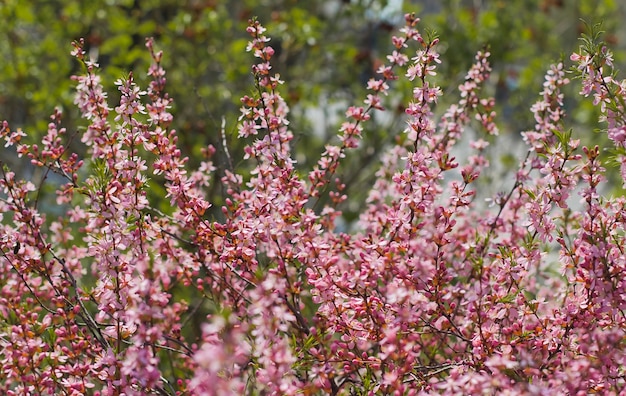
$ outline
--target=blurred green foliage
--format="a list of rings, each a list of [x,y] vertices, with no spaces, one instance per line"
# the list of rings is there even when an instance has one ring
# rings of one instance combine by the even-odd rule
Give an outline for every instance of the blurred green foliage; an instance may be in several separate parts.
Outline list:
[[[174,101],[175,128],[179,132],[181,148],[196,164],[203,147],[210,144],[220,148],[220,120],[225,117],[229,148],[236,159],[244,142],[237,142],[236,131],[240,95],[252,93],[251,56],[245,52],[247,38],[245,27],[249,18],[256,15],[265,26],[277,52],[273,66],[286,82],[282,92],[292,108],[292,123],[297,149],[296,157],[304,170],[310,168],[328,140],[333,138],[343,110],[349,105],[360,103],[365,94],[364,86],[389,51],[389,36],[402,19],[402,12],[417,12],[423,19],[422,29],[429,27],[439,35],[443,63],[439,71],[439,82],[446,93],[442,105],[452,102],[456,88],[471,64],[476,50],[489,47],[494,71],[490,92],[498,99],[501,129],[516,132],[533,127],[533,119],[527,110],[541,89],[544,72],[550,63],[568,56],[577,46],[582,27],[581,18],[590,22],[603,21],[607,40],[617,51],[618,64],[623,60],[624,34],[621,22],[624,6],[613,0],[590,2],[582,0],[467,1],[459,0],[425,1],[345,0],[92,0],[0,0],[0,119],[7,119],[13,128],[21,127],[35,140],[45,132],[49,114],[56,105],[64,110],[64,123],[71,132],[82,124],[74,107],[71,75],[81,71],[70,55],[71,41],[84,37],[91,57],[99,61],[112,106],[117,99],[113,82],[132,70],[140,84],[145,80],[150,57],[144,47],[145,37],[155,37],[157,48],[164,50],[163,64],[168,74],[168,90]],[[366,127],[364,141],[360,149],[349,157],[341,175],[352,191],[363,191],[378,152],[403,128],[402,107],[393,107],[391,117],[376,117]],[[574,94],[568,103],[574,121],[591,129],[597,127],[591,106],[579,103]],[[398,83],[399,95],[387,101],[394,106],[411,94],[409,83]],[[360,198],[349,202],[345,210],[349,221],[358,213]],[[219,177],[225,163],[223,153],[218,151]],[[215,183],[214,202],[219,203],[219,183]]]
[[[487,1],[471,2],[456,0],[445,0],[442,12],[433,17],[433,23],[444,42],[442,75],[447,76],[461,75],[469,66],[474,52],[482,46],[488,46],[492,55],[490,59],[496,80],[496,99],[506,107],[501,121],[507,123],[516,131],[533,126],[533,121],[526,111],[541,89],[544,73],[550,64],[562,59],[568,64],[569,55],[578,48],[580,35],[585,31],[584,23],[602,22],[606,32],[605,39],[616,53],[618,62],[623,61],[626,41],[626,33],[620,21],[624,15],[624,6],[613,0],[592,2],[582,1],[542,0],[514,1]],[[582,122],[592,122],[593,117],[588,114],[589,107],[578,116]],[[570,109],[577,111],[579,103],[570,103]]]

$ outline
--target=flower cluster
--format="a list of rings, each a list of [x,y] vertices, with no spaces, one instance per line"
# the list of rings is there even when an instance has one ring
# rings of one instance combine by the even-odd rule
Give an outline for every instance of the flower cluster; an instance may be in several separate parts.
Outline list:
[[[76,77],[76,103],[88,125],[79,138],[88,147],[84,159],[69,148],[75,136],[62,127],[61,111],[55,111],[41,145],[24,143],[25,133],[2,123],[0,135],[45,176],[39,181],[20,181],[6,165],[0,171],[0,392],[7,395],[230,395],[253,394],[288,395],[549,394],[616,394],[626,387],[625,350],[626,199],[602,196],[606,173],[601,147],[582,147],[567,128],[562,88],[569,83],[563,62],[548,70],[539,100],[531,108],[536,127],[521,134],[527,148],[509,192],[497,193],[488,209],[475,201],[475,184],[489,163],[484,150],[498,134],[494,99],[483,94],[491,71],[488,51],[480,51],[448,109],[435,109],[444,94],[436,84],[439,39],[419,32],[419,19],[409,13],[399,36],[392,37],[393,51],[366,86],[370,91],[362,104],[349,107],[334,144],[328,143],[315,167],[302,177],[293,157],[288,105],[279,93],[283,81],[272,70],[273,49],[261,23],[251,19],[247,31],[252,37],[247,49],[254,55],[254,92],[242,98],[237,136],[245,142],[242,170],[229,165],[220,179],[224,196],[212,202],[209,190],[216,168],[211,159],[217,148],[206,146],[200,168],[191,171],[177,141],[161,58],[150,38],[146,44],[153,60],[147,89],[139,88],[132,73],[116,82],[121,99],[111,108],[93,62],[86,60],[82,42],[75,43],[74,55],[84,67],[84,74]],[[348,197],[336,174],[344,159],[357,146],[374,111],[385,111],[384,98],[400,77],[414,84],[404,113],[405,132],[383,150],[375,180],[352,232],[341,232],[334,226]],[[572,58],[582,79],[582,96],[591,96],[601,112],[626,184],[626,85],[614,75],[611,52],[592,35]],[[41,208],[39,196],[50,173],[63,180],[57,186],[57,209]],[[478,131],[467,157],[456,159],[452,153],[470,127]],[[163,197],[150,189],[156,183],[163,184]],[[218,205],[219,216],[208,210]]]

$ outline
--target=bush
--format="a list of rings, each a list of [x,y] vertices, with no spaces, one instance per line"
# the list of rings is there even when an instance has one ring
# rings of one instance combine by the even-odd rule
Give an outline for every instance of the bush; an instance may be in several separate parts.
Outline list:
[[[121,99],[118,106],[110,108],[94,63],[88,60],[82,42],[76,42],[74,54],[86,70],[78,77],[75,102],[89,126],[79,134],[62,129],[60,110],[55,112],[40,146],[23,143],[24,133],[2,124],[2,137],[35,166],[66,181],[57,190],[57,206],[65,215],[48,222],[38,200],[42,186],[18,179],[8,166],[2,168],[0,299],[0,390],[6,395],[344,394],[613,393],[626,386],[624,344],[625,198],[602,196],[604,162],[620,165],[626,181],[624,86],[614,75],[611,54],[593,30],[572,58],[583,96],[593,96],[614,147],[608,155],[596,147],[580,149],[565,121],[561,88],[570,83],[563,62],[549,68],[539,101],[531,108],[536,128],[522,133],[528,149],[517,170],[512,188],[492,198],[490,208],[475,199],[475,184],[489,164],[485,138],[473,139],[469,157],[457,161],[450,153],[470,124],[479,126],[486,136],[496,136],[494,100],[480,93],[490,71],[488,51],[479,52],[460,89],[459,99],[436,120],[432,111],[443,92],[431,82],[438,66],[437,38],[417,31],[418,18],[408,14],[402,35],[393,37],[394,51],[369,84],[364,106],[349,107],[335,143],[327,145],[315,167],[306,174],[295,168],[287,105],[279,91],[282,81],[270,68],[274,51],[259,22],[250,21],[248,50],[254,52],[254,93],[243,98],[238,133],[246,144],[241,165],[231,157],[226,144],[206,147],[199,169],[187,169],[172,123],[161,54],[146,42],[153,61],[148,88],[141,90],[132,73],[116,82]],[[400,75],[412,82],[412,101],[406,105],[406,128],[386,150],[354,231],[337,230],[341,205],[347,198],[336,172],[346,154],[358,146],[364,126],[375,111],[384,111],[384,96]],[[226,158],[221,216],[212,215],[205,195],[216,167],[210,160],[219,149]],[[85,159],[66,147],[78,137],[87,147]],[[163,182],[166,197],[152,197],[151,186]],[[154,204],[168,198],[172,207],[160,211]],[[405,53],[410,44],[418,47],[411,59]]]

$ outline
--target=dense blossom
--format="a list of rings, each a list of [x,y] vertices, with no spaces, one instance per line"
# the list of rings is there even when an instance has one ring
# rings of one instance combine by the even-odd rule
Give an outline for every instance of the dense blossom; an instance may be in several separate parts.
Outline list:
[[[415,15],[407,15],[400,36],[392,37],[393,51],[366,86],[370,91],[362,103],[348,108],[335,140],[326,145],[316,166],[303,176],[294,159],[288,105],[279,93],[283,81],[272,70],[273,47],[259,21],[250,20],[248,49],[253,55],[254,92],[242,98],[237,136],[245,141],[243,168],[235,168],[225,145],[221,148],[229,162],[219,179],[224,195],[219,203],[209,201],[216,147],[205,147],[200,168],[191,170],[176,140],[161,53],[146,41],[153,60],[148,88],[140,88],[131,74],[117,81],[120,103],[110,106],[97,73],[98,65],[86,59],[82,41],[75,43],[74,55],[84,67],[84,74],[76,77],[76,103],[88,125],[86,130],[69,134],[62,126],[62,112],[55,111],[40,145],[24,143],[25,133],[2,123],[0,136],[46,175],[54,173],[64,181],[57,186],[57,211],[44,210],[38,199],[45,181],[20,181],[6,165],[0,171],[0,393],[8,395],[227,395],[260,394],[276,395],[561,394],[619,394],[626,386],[625,241],[626,199],[604,197],[605,160],[600,147],[583,147],[566,125],[563,86],[569,84],[563,62],[550,67],[539,99],[530,109],[536,125],[521,135],[528,148],[515,173],[513,187],[492,197],[488,208],[476,201],[476,188],[489,161],[485,150],[498,134],[494,101],[481,90],[490,79],[489,52],[481,51],[459,87],[458,99],[446,109],[436,108],[444,93],[436,84],[439,38],[421,35]],[[351,232],[338,230],[342,204],[349,198],[336,170],[357,146],[374,111],[383,111],[394,80],[405,78],[414,84],[403,116],[407,126],[382,153],[374,184]],[[626,85],[615,76],[611,52],[591,36],[571,59],[576,62],[584,96],[593,96],[616,152],[616,161],[626,176]],[[470,127],[477,133],[466,158],[454,158],[453,151]],[[157,209],[150,185],[161,183],[169,210]],[[88,156],[81,158],[68,148],[74,137],[86,144]],[[219,216],[208,214],[212,205],[220,206]]]

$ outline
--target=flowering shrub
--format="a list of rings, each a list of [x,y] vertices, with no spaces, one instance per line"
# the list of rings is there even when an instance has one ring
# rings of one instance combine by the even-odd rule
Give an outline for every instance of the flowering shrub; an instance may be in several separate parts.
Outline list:
[[[76,135],[61,127],[61,113],[55,112],[41,145],[23,144],[24,133],[2,124],[2,138],[35,166],[66,180],[57,190],[57,203],[66,215],[49,222],[38,205],[40,186],[17,178],[5,165],[2,169],[0,299],[0,392],[7,395],[235,395],[497,394],[618,394],[626,385],[624,342],[626,329],[625,244],[626,200],[622,197],[606,198],[600,194],[604,171],[599,147],[581,148],[565,126],[562,87],[569,82],[562,62],[549,69],[539,101],[532,108],[536,129],[521,133],[529,149],[516,172],[513,188],[494,197],[490,209],[475,200],[474,184],[489,163],[484,153],[488,141],[479,138],[471,143],[472,154],[460,164],[450,153],[469,124],[477,121],[487,135],[497,135],[493,99],[481,96],[481,88],[489,76],[489,52],[480,52],[460,88],[460,99],[437,120],[432,112],[442,92],[432,81],[439,61],[436,38],[421,35],[416,17],[408,14],[401,35],[393,38],[395,50],[368,85],[370,92],[362,106],[349,107],[336,144],[326,146],[315,168],[304,176],[294,165],[287,105],[279,93],[280,77],[271,72],[272,49],[260,23],[251,20],[249,49],[259,61],[253,67],[255,94],[243,97],[238,135],[247,142],[243,170],[229,164],[221,180],[225,196],[220,218],[210,218],[207,194],[216,148],[208,147],[200,169],[190,171],[176,143],[160,54],[146,41],[153,59],[146,91],[136,85],[132,75],[118,81],[121,103],[111,109],[97,73],[97,65],[87,59],[81,42],[75,43],[74,56],[85,65],[85,74],[77,77],[76,103],[89,125],[79,135],[91,156],[81,159],[67,148]],[[384,97],[399,75],[414,82],[413,99],[406,107],[407,129],[385,153],[354,233],[334,229],[346,196],[336,172],[346,154],[356,146],[373,111],[384,111]],[[626,83],[616,80],[610,53],[593,33],[573,56],[584,96],[593,96],[615,145],[613,157],[626,181]],[[151,201],[149,175],[164,183],[172,211],[162,214]],[[194,314],[203,311],[200,337],[190,338]],[[406,54],[412,44],[418,48],[412,57]],[[327,194],[329,205],[318,207]]]

